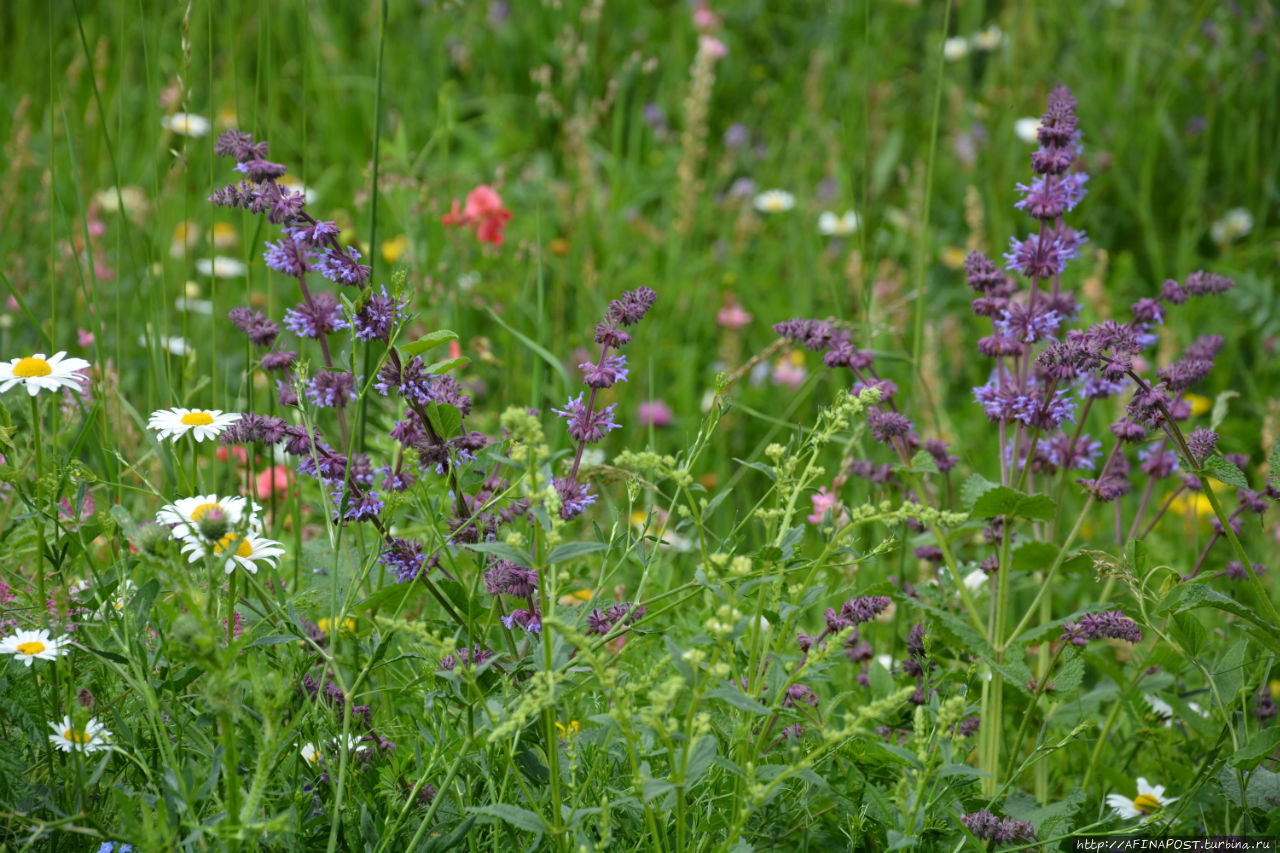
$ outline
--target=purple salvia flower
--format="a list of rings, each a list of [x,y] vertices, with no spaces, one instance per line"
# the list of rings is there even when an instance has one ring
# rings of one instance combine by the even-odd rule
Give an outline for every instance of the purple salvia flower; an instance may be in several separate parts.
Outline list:
[[[377,559],[394,573],[398,582],[404,583],[416,579],[421,573],[427,560],[421,543],[401,538],[391,538]]]
[[[1057,239],[1049,235],[1032,234],[1022,241],[1010,237],[1010,249],[1004,256],[1007,263],[1007,268],[1016,271],[1029,278],[1042,280],[1051,278],[1063,271],[1067,259],[1062,251]]]
[[[594,411],[589,411],[582,399],[583,394],[579,394],[577,398],[568,400],[565,409],[551,409],[555,413],[566,419],[570,436],[579,442],[594,443],[602,439],[607,432],[621,426],[613,421],[617,403]]]
[[[256,158],[240,161],[234,168],[245,175],[248,180],[258,183],[266,181],[273,181],[286,173],[287,167],[282,164],[277,163],[254,157]]]
[[[231,310],[228,314],[229,318],[237,328],[246,334],[255,346],[264,347],[270,347],[274,342],[280,331],[280,326],[261,312],[245,307],[238,307]]]
[[[361,287],[366,283],[371,273],[371,267],[359,264],[360,252],[353,247],[347,247],[339,251],[327,247],[314,262],[314,269],[327,279],[339,284]]]
[[[870,427],[874,439],[881,443],[891,443],[894,438],[902,438],[912,431],[912,423],[906,416],[896,412],[888,412],[876,409],[868,413],[867,421]]]
[[[1141,642],[1142,633],[1137,623],[1125,616],[1121,610],[1090,613],[1081,617],[1078,623],[1066,622],[1059,641],[1068,642],[1078,647],[1084,647],[1089,640],[1104,638],[1119,639],[1134,644]]]
[[[313,294],[310,300],[301,302],[295,308],[287,309],[284,318],[284,325],[297,335],[304,338],[317,338],[348,327],[340,302],[332,294],[321,292]]]
[[[281,371],[290,370],[297,361],[298,355],[297,351],[272,351],[264,354],[260,362],[262,368],[267,371]]]
[[[802,684],[792,684],[786,688],[782,704],[786,708],[794,708],[800,705],[805,705],[816,708],[819,704],[819,698],[812,688]]]
[[[504,595],[527,599],[535,597],[537,593],[538,575],[536,571],[507,560],[501,560],[494,563],[491,568],[484,573],[484,580],[486,589],[490,595]]]
[[[382,285],[380,293],[371,293],[362,306],[352,316],[350,322],[356,338],[363,341],[377,340],[388,344],[394,331],[405,320],[407,300],[393,299]]]
[[[1204,427],[1198,427],[1187,436],[1186,443],[1197,465],[1202,465],[1207,458],[1215,449],[1218,439],[1218,434]]]
[[[596,496],[590,493],[589,487],[585,484],[579,483],[569,478],[553,478],[553,485],[561,499],[561,508],[560,513],[563,520],[570,520],[583,512],[596,501]]]
[[[311,268],[308,245],[287,235],[275,243],[265,242],[264,261],[268,267],[283,274],[293,277],[299,277],[305,275]]]
[[[862,623],[871,621],[890,606],[892,600],[887,596],[859,596],[844,603],[841,608],[841,616],[852,624]]]
[[[591,388],[608,388],[620,381],[627,381],[626,355],[605,356],[598,362],[584,362],[578,366],[583,374],[584,384]]]
[[[1002,312],[1001,318],[994,323],[1002,332],[1020,342],[1033,343],[1040,340],[1055,338],[1062,319],[1055,310],[1044,308],[1043,302],[1030,305],[1018,302],[1010,302]]]
[[[341,371],[324,370],[318,373],[308,381],[305,390],[307,398],[316,406],[330,408],[342,408],[356,399],[355,379],[351,374]]]

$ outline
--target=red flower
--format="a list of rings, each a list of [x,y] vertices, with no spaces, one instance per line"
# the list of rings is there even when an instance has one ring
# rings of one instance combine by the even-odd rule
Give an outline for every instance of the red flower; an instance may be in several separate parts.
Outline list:
[[[512,216],[511,212],[503,207],[500,195],[488,185],[479,185],[467,195],[465,206],[460,208],[458,201],[453,199],[450,212],[442,215],[442,223],[447,226],[463,226],[474,227],[479,241],[502,245],[504,238],[503,229]]]

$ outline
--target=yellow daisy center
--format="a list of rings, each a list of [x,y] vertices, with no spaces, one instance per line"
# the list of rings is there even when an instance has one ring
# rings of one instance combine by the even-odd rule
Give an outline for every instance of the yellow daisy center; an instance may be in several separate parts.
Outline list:
[[[29,378],[46,376],[52,374],[52,366],[43,358],[27,357],[19,360],[13,368],[13,375],[22,378]]]
[[[248,558],[252,556],[253,550],[248,538],[236,533],[229,533],[221,538],[214,548],[215,554],[223,554],[234,540],[239,539],[239,543],[235,551],[235,556],[243,558]]]
[[[1134,799],[1133,805],[1135,809],[1145,815],[1149,815],[1160,810],[1162,806],[1159,800],[1154,796],[1150,794],[1141,794]]]
[[[180,420],[184,425],[193,426],[208,425],[213,423],[214,419],[209,413],[201,411],[192,411],[182,416]]]
[[[70,742],[78,744],[87,744],[91,739],[91,735],[86,731],[77,731],[73,729],[68,729],[63,732],[64,739]]]
[[[38,640],[34,640],[18,644],[16,648],[21,655],[33,656],[42,652],[47,648],[44,642]]]
[[[208,513],[215,509],[221,509],[217,503],[203,503],[194,508],[191,513],[192,520],[198,522],[202,520]]]

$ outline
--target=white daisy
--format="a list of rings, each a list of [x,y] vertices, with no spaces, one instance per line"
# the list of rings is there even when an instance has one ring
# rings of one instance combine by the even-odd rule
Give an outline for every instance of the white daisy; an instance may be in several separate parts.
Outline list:
[[[1251,213],[1246,208],[1235,208],[1226,212],[1222,218],[1212,223],[1210,230],[1212,239],[1220,246],[1224,246],[1247,235],[1252,230],[1253,220]]]
[[[212,410],[175,408],[170,410],[158,410],[151,415],[147,428],[158,431],[158,439],[163,441],[167,438],[174,442],[189,432],[197,442],[215,438],[242,417],[240,413],[225,413],[220,410]]]
[[[1034,144],[1038,143],[1038,137],[1037,133],[1040,122],[1040,118],[1019,118],[1014,123],[1014,133],[1020,140],[1028,144]]]
[[[967,590],[972,594],[981,590],[988,580],[988,574],[981,569],[975,569],[964,576],[962,582]]]
[[[30,667],[35,659],[53,660],[65,652],[70,640],[70,636],[51,638],[48,629],[41,629],[36,631],[20,630],[13,635],[0,640],[0,654],[10,654]]]
[[[247,265],[240,260],[227,256],[217,256],[211,259],[196,259],[195,268],[200,274],[217,278],[236,278],[243,277],[247,271]]]
[[[163,353],[179,357],[183,357],[191,350],[184,338],[177,336],[153,336],[152,339]],[[144,347],[148,346],[148,339],[146,334],[139,336],[138,341],[140,345]]]
[[[176,113],[162,118],[161,123],[166,130],[180,135],[192,137],[204,137],[209,133],[211,125],[208,119],[198,115],[183,113]]]
[[[212,510],[219,509],[225,516],[229,530],[240,526],[248,509],[248,528],[253,531],[260,530],[261,524],[257,517],[261,507],[255,503],[251,505],[245,497],[220,497],[214,494],[181,499],[160,509],[156,515],[156,523],[172,527],[173,536],[180,539],[203,538],[198,529],[199,522]]]
[[[66,752],[77,751],[87,754],[109,749],[110,732],[106,731],[105,726],[94,718],[89,719],[82,727],[74,724],[70,716],[64,716],[63,721],[48,723],[55,733],[49,736],[49,741],[60,750]]]
[[[786,191],[778,189],[771,189],[758,194],[754,199],[753,204],[756,210],[765,213],[775,213],[789,211],[794,207],[795,200],[794,195]]]
[[[77,392],[83,391],[83,376],[77,372],[90,366],[90,362],[80,358],[65,358],[65,351],[60,351],[46,358],[44,352],[28,357],[16,358],[7,363],[0,363],[0,392],[8,391],[16,385],[23,385],[31,397],[43,390],[56,391],[65,387]]]
[[[1132,799],[1120,794],[1109,794],[1106,799],[1108,804],[1116,815],[1126,820],[1140,817],[1147,818],[1160,811],[1169,804],[1175,802],[1176,798],[1165,797],[1163,785],[1151,786],[1144,777],[1138,777],[1136,781],[1138,794]]]
[[[829,236],[847,236],[855,232],[860,224],[860,218],[854,210],[848,210],[843,215],[837,216],[834,212],[826,211],[820,214],[818,222],[818,229],[821,234]]]
[[[944,58],[948,61],[957,61],[966,57],[969,53],[969,44],[968,40],[962,37],[953,37],[945,40],[944,45]]]
[[[238,565],[252,574],[257,574],[258,562],[263,561],[275,566],[280,556],[284,555],[285,550],[279,542],[262,537],[251,531],[231,531],[213,544],[202,536],[188,538],[181,550],[189,555],[189,562],[196,563],[212,552],[215,558],[225,558],[225,574],[231,574]]]
[[[1154,714],[1164,720],[1164,728],[1171,728],[1175,711],[1171,705],[1153,694],[1144,694],[1144,698]],[[1207,715],[1200,705],[1194,702],[1187,702],[1187,708],[1193,712],[1203,717]]]
[[[999,47],[1005,41],[1005,35],[998,25],[992,24],[991,26],[974,34],[971,39],[973,48],[982,51],[992,51]]]

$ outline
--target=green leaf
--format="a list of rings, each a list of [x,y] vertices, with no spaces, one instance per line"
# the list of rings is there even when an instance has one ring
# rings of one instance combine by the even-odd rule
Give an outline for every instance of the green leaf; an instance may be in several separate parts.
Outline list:
[[[567,393],[572,384],[569,376],[559,359],[538,343],[510,326],[496,313],[490,307],[486,309],[491,318],[507,331],[516,337],[551,367],[562,380],[565,393]]]
[[[474,816],[468,818],[453,829],[447,835],[431,838],[424,848],[419,848],[419,853],[444,853],[459,846],[469,833],[475,822]]]
[[[1220,392],[1216,397],[1211,412],[1210,430],[1216,431],[1224,420],[1227,414],[1229,400],[1239,396],[1238,392],[1231,390]]]
[[[996,484],[977,474],[972,474],[960,488],[960,497],[962,505],[968,510],[972,510],[973,506],[981,496],[992,489],[997,488]]]
[[[1208,640],[1208,633],[1195,617],[1185,613],[1174,613],[1168,627],[1170,632],[1189,655],[1197,656],[1203,651]]]
[[[1205,468],[1209,475],[1228,485],[1244,488],[1248,487],[1248,481],[1245,475],[1238,467],[1221,456],[1211,455],[1205,461]]]
[[[926,474],[935,474],[939,473],[935,460],[926,450],[919,450],[913,455],[909,466],[904,467],[900,465],[895,466],[895,470],[903,471],[907,473]]]
[[[462,416],[460,410],[454,406],[437,402],[433,402],[428,405],[426,410],[430,424],[440,438],[448,439],[454,436],[461,428]]]
[[[501,559],[509,560],[525,567],[531,567],[533,563],[532,557],[522,550],[506,543],[500,542],[486,542],[464,545],[467,549],[481,553],[490,554]]]
[[[715,736],[703,734],[697,739],[690,751],[684,771],[684,782],[686,790],[697,782],[711,765],[717,753],[717,742]]]
[[[412,342],[400,346],[399,350],[410,358],[421,355],[442,344],[458,339],[459,335],[451,330],[441,329],[427,334]]]
[[[1218,663],[1212,676],[1219,695],[1227,706],[1233,705],[1235,696],[1244,684],[1244,670],[1249,641],[1241,638],[1232,643],[1223,654]]]
[[[1280,487],[1280,439],[1277,439],[1273,444],[1268,461],[1269,468],[1267,478],[1268,483]]]
[[[462,367],[470,363],[470,358],[465,356],[458,356],[437,361],[427,365],[424,369],[426,373],[437,375],[443,374]]]
[[[1244,746],[1231,756],[1229,761],[1232,766],[1246,770],[1253,770],[1261,761],[1269,756],[1280,744],[1280,726],[1272,726],[1263,730]]]
[[[1001,516],[1010,516],[1036,520],[1053,520],[1057,506],[1049,496],[1039,494],[1029,495],[1011,488],[1002,486],[996,486],[986,491],[974,502],[971,512],[975,517],[986,518]]]
[[[748,696],[736,687],[726,686],[711,691],[706,695],[710,698],[720,699],[738,709],[752,714],[767,715],[769,712],[768,708],[757,699]]]
[[[608,550],[608,544],[599,542],[570,542],[555,547],[547,556],[548,566],[587,554]]]
[[[507,823],[519,829],[532,832],[541,833],[545,832],[546,826],[543,820],[537,813],[507,803],[495,803],[478,807],[468,807],[467,811],[471,814],[484,818],[490,818]]]

